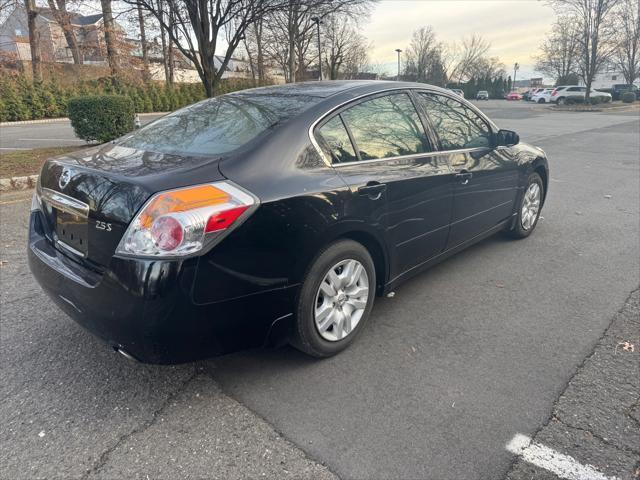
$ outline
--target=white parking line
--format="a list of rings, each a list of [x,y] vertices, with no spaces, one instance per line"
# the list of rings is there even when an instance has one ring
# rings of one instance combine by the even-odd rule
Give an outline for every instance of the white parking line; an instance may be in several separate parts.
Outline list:
[[[573,458],[567,455],[562,454],[550,448],[532,441],[531,438],[521,434],[516,434],[510,442],[506,444],[506,449],[510,452],[522,457],[523,460],[536,466],[551,472],[563,479],[570,480],[619,480],[619,477],[610,477],[603,474],[590,465],[583,465],[579,463]]]

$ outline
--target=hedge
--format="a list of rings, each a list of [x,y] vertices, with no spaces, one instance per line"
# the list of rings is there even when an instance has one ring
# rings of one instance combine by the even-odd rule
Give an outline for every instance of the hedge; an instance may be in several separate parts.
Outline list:
[[[127,97],[133,102],[136,113],[171,111],[206,98],[202,84],[176,84],[172,87],[160,82],[152,82],[148,84],[128,84],[112,78],[84,81],[64,86],[54,81],[42,82],[32,82],[23,77],[0,76],[0,121],[14,121],[64,117],[68,115],[67,104],[69,99],[80,96],[101,95],[119,95]],[[225,79],[219,84],[217,93],[222,94],[253,87],[252,81],[241,79]]]
[[[630,91],[625,91],[627,92],[622,93],[621,98],[622,102],[627,103],[633,103],[636,99],[636,95],[634,92]]]
[[[99,96],[89,96],[73,98],[68,103],[68,111],[70,120],[76,136],[87,141],[97,141],[101,143],[115,139],[133,130],[135,126],[135,106],[130,97],[114,95],[101,95]]]

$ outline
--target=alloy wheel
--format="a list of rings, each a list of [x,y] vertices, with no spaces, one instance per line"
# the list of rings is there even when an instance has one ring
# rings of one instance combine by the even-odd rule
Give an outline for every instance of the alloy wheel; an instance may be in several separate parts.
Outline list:
[[[539,184],[534,182],[529,185],[524,195],[521,212],[521,225],[524,230],[529,230],[534,226],[540,209],[541,191]]]
[[[316,296],[314,311],[314,318],[316,329],[323,339],[334,342],[346,338],[357,326],[363,316],[369,300],[369,279],[365,268],[359,261],[352,259],[345,259],[331,267],[324,277],[318,289]]]

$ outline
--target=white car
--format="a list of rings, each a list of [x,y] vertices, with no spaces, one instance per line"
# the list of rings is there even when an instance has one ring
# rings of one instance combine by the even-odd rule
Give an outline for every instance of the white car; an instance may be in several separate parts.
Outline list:
[[[535,94],[531,97],[531,101],[537,103],[550,103],[552,98],[551,95],[554,89],[548,88],[550,89],[543,89]]]
[[[449,90],[456,94],[464,98],[465,96],[463,91],[459,89],[451,89]]]
[[[554,89],[551,95],[551,101],[559,105],[565,105],[567,98],[574,97],[580,97],[585,98],[587,88],[583,86],[569,85],[570,86],[559,86]],[[600,97],[604,101],[611,101],[612,97],[611,94],[605,92],[601,92],[597,90],[592,90],[590,96],[592,98]]]

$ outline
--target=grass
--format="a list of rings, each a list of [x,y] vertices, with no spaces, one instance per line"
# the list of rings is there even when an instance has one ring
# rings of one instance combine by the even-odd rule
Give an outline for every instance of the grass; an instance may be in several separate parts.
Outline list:
[[[49,158],[88,147],[85,145],[81,146],[51,147],[26,150],[19,150],[0,153],[0,178],[16,177],[30,175],[39,173],[42,165]]]

